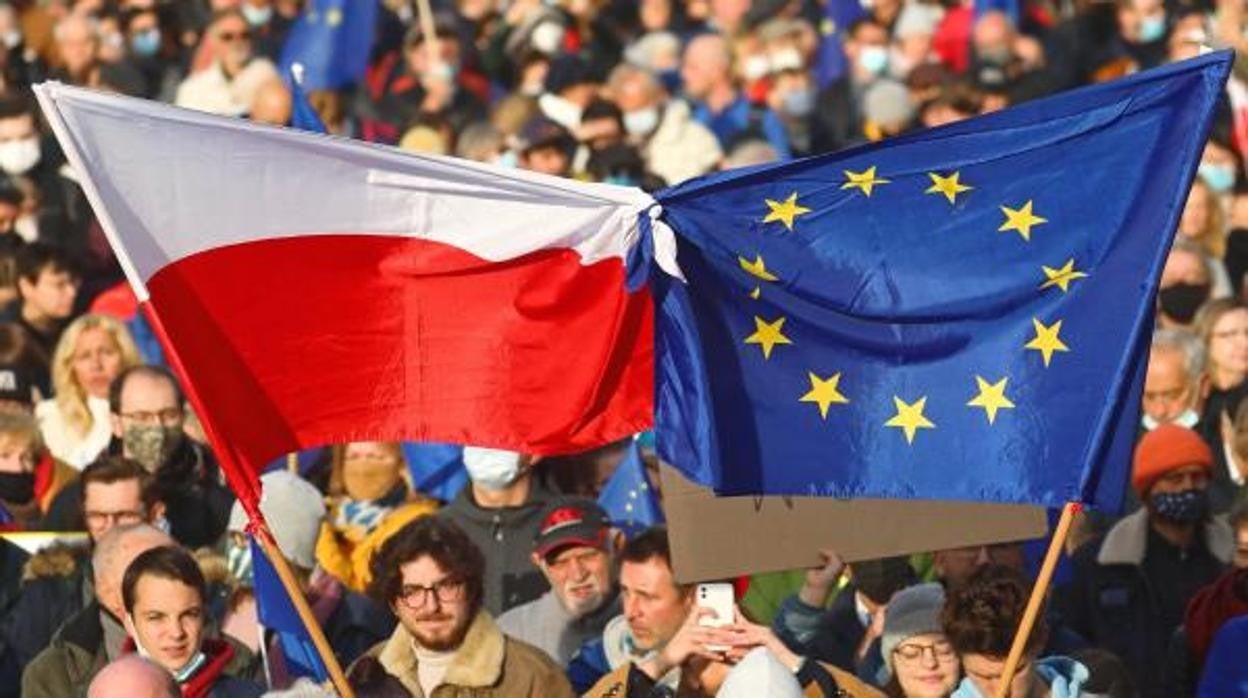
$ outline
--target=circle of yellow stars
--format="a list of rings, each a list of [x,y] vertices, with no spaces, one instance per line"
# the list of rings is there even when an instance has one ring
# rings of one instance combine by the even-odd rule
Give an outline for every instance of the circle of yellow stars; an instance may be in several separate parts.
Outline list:
[[[913,444],[921,430],[937,429],[937,425],[926,415],[927,395],[918,395],[909,400],[893,395],[894,414],[882,426],[898,429],[908,444]],[[1006,395],[1010,377],[1003,376],[993,380],[975,374],[975,392],[965,406],[983,410],[988,425],[994,425],[1002,410],[1016,409],[1016,404]],[[821,420],[826,421],[833,406],[850,404],[850,399],[842,391],[842,371],[823,376],[808,370],[809,390],[797,399],[817,407]],[[997,232],[1016,232],[1024,243],[1030,242],[1033,230],[1050,222],[1038,213],[1034,199],[999,205],[1003,218]],[[1022,347],[1026,351],[1036,351],[1045,368],[1050,366],[1055,355],[1071,351],[1060,335],[1063,321],[1057,318],[1047,324],[1034,317],[1031,325],[1035,335]],[[745,344],[758,345],[766,362],[778,347],[794,344],[792,339],[784,334],[785,316],[770,319],[754,315],[754,332],[743,340]],[[812,209],[799,203],[799,192],[793,191],[783,200],[763,199],[767,209],[762,224],[779,223],[792,234],[801,217],[813,213]],[[963,181],[961,171],[927,173],[930,183],[923,193],[942,196],[952,207],[976,187]],[[1077,268],[1073,256],[1058,266],[1041,265],[1042,280],[1037,291],[1054,289],[1066,295],[1074,282],[1088,278],[1088,273]],[[760,299],[765,284],[781,282],[780,274],[768,267],[761,254],[755,253],[752,259],[738,256],[739,268],[754,282],[749,298]],[[852,190],[870,199],[876,188],[893,183],[879,174],[875,165],[861,171],[845,170],[840,190]]]

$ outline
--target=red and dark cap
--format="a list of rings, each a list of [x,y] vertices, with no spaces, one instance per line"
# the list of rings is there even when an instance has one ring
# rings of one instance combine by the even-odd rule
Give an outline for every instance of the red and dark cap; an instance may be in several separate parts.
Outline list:
[[[573,546],[588,546],[602,549],[606,547],[610,525],[610,519],[604,510],[592,499],[565,497],[556,500],[547,508],[534,543],[534,552],[544,558],[564,547]]]

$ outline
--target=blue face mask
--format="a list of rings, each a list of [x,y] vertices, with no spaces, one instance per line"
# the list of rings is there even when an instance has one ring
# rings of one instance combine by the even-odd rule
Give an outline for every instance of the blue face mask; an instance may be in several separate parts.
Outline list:
[[[797,89],[789,92],[784,95],[782,102],[782,110],[788,115],[792,117],[801,118],[808,116],[814,109],[815,103],[815,95],[812,89]]]
[[[130,40],[131,49],[134,55],[141,57],[150,57],[156,55],[161,46],[162,35],[159,28],[152,28],[135,33]]]
[[[1233,166],[1202,163],[1199,167],[1199,175],[1211,189],[1220,194],[1228,193],[1234,186],[1236,178],[1235,170]]]
[[[889,58],[888,49],[882,46],[873,46],[863,46],[858,56],[857,62],[859,66],[863,71],[872,75],[880,75],[887,69]]]
[[[1205,519],[1209,506],[1207,492],[1202,489],[1190,489],[1181,492],[1169,493],[1157,493],[1152,496],[1153,509],[1158,516],[1173,522],[1188,524],[1201,522]]]
[[[1152,43],[1161,40],[1164,36],[1166,32],[1165,16],[1151,16],[1142,20],[1140,24],[1138,38],[1141,43]]]

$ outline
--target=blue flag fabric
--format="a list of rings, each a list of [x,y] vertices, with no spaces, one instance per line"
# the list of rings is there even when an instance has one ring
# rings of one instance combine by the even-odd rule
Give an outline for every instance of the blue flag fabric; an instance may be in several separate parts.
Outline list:
[[[274,568],[259,545],[254,540],[250,540],[258,619],[261,626],[276,633],[281,646],[287,672],[291,678],[308,677],[320,682],[329,680],[328,672],[320,658],[306,629],[303,625]]]
[[[605,485],[598,498],[599,505],[606,511],[613,525],[621,529],[630,538],[649,527],[664,523],[663,513],[648,478],[638,443],[634,441],[629,448],[627,454]]]
[[[283,74],[288,74],[293,63],[302,63],[305,69],[303,88],[308,89],[340,89],[358,83],[365,74],[371,54],[378,17],[378,0],[310,0],[293,27],[284,44],[280,62]]]
[[[290,84],[292,95],[292,108],[291,127],[314,133],[326,134],[328,131],[319,114],[312,106],[303,87],[303,81],[293,75]]]
[[[1222,52],[947,126],[821,157],[716,174],[658,193],[665,221],[676,231],[679,262],[688,283],[657,274],[656,431],[660,456],[720,494],[773,494],[1014,502],[1059,507],[1070,500],[1117,511],[1128,476],[1158,280],[1232,57]]]
[[[423,494],[444,501],[452,501],[469,481],[462,457],[462,446],[452,444],[407,442],[402,445],[402,450],[407,461],[413,487]]]

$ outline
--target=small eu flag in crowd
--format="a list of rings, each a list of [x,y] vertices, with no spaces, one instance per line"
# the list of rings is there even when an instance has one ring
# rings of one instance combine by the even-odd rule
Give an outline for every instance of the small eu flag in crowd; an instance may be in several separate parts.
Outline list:
[[[409,472],[414,489],[424,495],[448,502],[454,499],[469,481],[468,475],[463,463],[462,446],[452,444],[407,442],[402,445],[403,454],[408,464]]]
[[[665,222],[676,232],[679,262],[688,283],[664,276],[655,280],[658,307],[656,435],[662,458],[720,494],[769,494],[1016,502],[1058,507],[1074,500],[1112,511],[1120,506],[1136,431],[1158,280],[1233,56],[1221,52],[973,119],[826,156],[710,175],[658,193]]]
[[[638,444],[634,441],[629,447],[627,454],[601,492],[598,501],[610,518],[613,525],[621,529],[630,538],[646,528],[663,523],[664,518],[654,490],[650,484]]]
[[[378,0],[308,0],[300,17],[296,21],[284,45],[281,60],[282,72],[287,75],[293,63],[301,63],[305,70],[303,88],[311,90],[344,88],[358,83],[365,74],[371,54],[378,18]]]
[[[329,679],[328,672],[294,606],[271,563],[260,546],[253,539],[251,552],[257,613],[260,625],[276,634],[279,639],[287,674],[292,678],[309,677],[321,683]]]

